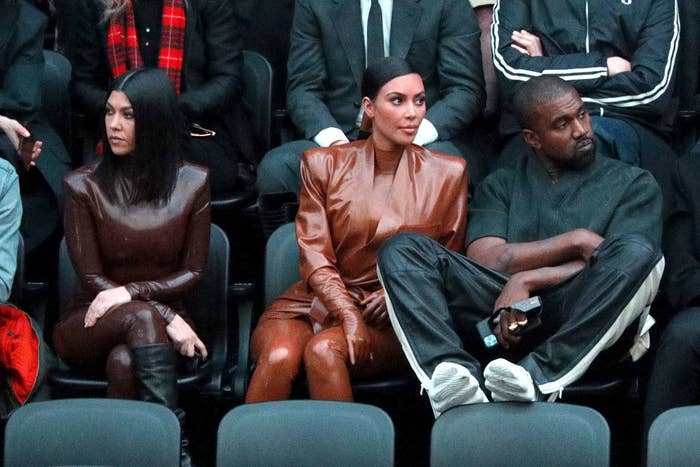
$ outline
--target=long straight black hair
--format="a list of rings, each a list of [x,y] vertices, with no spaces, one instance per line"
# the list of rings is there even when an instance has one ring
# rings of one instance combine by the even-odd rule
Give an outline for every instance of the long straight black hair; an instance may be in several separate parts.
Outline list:
[[[110,201],[130,205],[149,203],[156,205],[162,205],[168,202],[176,184],[178,168],[182,159],[182,148],[186,144],[184,120],[177,104],[177,98],[173,84],[162,70],[150,68],[142,68],[124,73],[115,80],[109,91],[122,91],[130,101],[134,116],[135,128],[135,151],[127,156],[115,156],[105,138],[103,159],[95,170],[99,186]],[[101,129],[106,136],[106,127],[103,122]]]

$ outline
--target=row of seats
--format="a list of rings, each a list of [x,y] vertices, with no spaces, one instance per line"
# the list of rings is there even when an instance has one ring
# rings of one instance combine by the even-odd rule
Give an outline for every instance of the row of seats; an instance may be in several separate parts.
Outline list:
[[[395,435],[392,421],[383,410],[366,404],[323,401],[281,401],[246,405],[235,408],[225,415],[218,427],[216,466],[274,467],[281,466],[394,466]],[[137,401],[102,399],[66,399],[26,405],[10,416],[5,435],[4,466],[86,465],[173,466],[179,463],[180,433],[176,416],[163,406]],[[610,430],[604,418],[593,409],[576,405],[539,403],[489,403],[455,407],[439,417],[431,428],[430,465],[435,467],[463,465],[488,466],[607,466],[610,462]],[[700,405],[669,410],[652,424],[648,438],[648,467],[695,465],[700,457]]]
[[[201,338],[209,351],[209,358],[196,368],[186,368],[178,375],[178,386],[182,389],[197,388],[200,394],[236,402],[243,400],[252,370],[249,355],[250,340],[255,316],[255,289],[252,283],[230,283],[229,276],[230,245],[228,237],[221,228],[212,223],[207,268],[201,282],[187,297],[186,306]],[[293,223],[289,223],[276,230],[268,241],[265,256],[265,272],[263,288],[264,308],[299,278],[299,252]],[[614,371],[603,372],[602,376],[593,371],[581,381],[566,389],[562,395],[563,399],[576,401],[602,394],[609,398],[624,392],[634,374],[624,366],[615,365]],[[57,396],[93,395],[105,391],[107,384],[106,380],[70,368],[59,360],[47,374],[53,394]],[[22,276],[24,271],[21,242],[12,301],[23,306],[45,330],[51,326],[45,307],[29,298],[44,295],[43,289],[36,284],[27,284]],[[353,391],[357,396],[365,394],[395,394],[418,390],[417,380],[411,373],[399,375],[388,375],[354,382]],[[78,292],[79,282],[63,240],[59,249],[58,281],[59,307],[64,308]],[[604,361],[615,361],[611,356]]]

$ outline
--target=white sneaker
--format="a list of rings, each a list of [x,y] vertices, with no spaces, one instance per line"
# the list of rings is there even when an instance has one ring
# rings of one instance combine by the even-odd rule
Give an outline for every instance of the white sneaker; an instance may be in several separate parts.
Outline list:
[[[528,371],[524,368],[507,360],[501,358],[492,361],[487,365],[484,371],[485,385],[487,389],[491,391],[493,401],[526,401],[531,402],[539,399],[539,394]]]
[[[457,405],[463,405],[488,402],[488,399],[480,387],[478,381],[464,366],[451,362],[441,362],[435,369],[431,378],[431,387],[427,388],[428,394],[434,414],[436,418],[445,411]]]

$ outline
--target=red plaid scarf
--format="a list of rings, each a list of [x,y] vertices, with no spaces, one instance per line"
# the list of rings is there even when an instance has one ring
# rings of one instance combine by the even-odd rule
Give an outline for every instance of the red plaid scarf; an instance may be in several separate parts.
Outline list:
[[[186,21],[184,0],[164,0],[162,20],[161,38],[158,67],[165,71],[174,84],[179,95],[182,70]],[[107,44],[108,57],[113,78],[125,73],[128,69],[137,69],[143,65],[138,43],[132,0],[128,0],[123,15],[111,18],[108,31]]]

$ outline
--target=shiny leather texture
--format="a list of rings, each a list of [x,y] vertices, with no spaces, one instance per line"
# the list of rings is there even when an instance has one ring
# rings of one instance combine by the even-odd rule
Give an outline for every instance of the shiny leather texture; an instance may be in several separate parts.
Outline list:
[[[377,207],[377,200],[372,197],[376,181],[373,139],[343,145],[309,150],[304,153],[301,163],[302,188],[296,224],[296,232],[300,250],[300,268],[302,281],[294,285],[268,307],[262,318],[289,318],[308,314],[317,325],[316,330],[337,325],[343,310],[360,311],[356,303],[380,287],[376,270],[377,251],[384,241],[396,233],[409,231],[421,233],[458,252],[464,252],[467,206],[467,173],[465,160],[410,145],[404,149],[383,206]],[[310,306],[315,295],[321,300],[314,301],[326,306]]]
[[[80,280],[81,292],[75,303],[64,312],[85,312],[89,304],[100,291],[123,285],[130,293],[132,300],[141,300],[153,305],[168,323],[178,314],[183,314],[181,299],[202,277],[208,256],[210,223],[208,172],[205,168],[185,162],[178,170],[178,178],[170,200],[162,206],[147,204],[123,207],[122,203],[112,203],[103,194],[94,175],[94,166],[83,167],[68,174],[63,181],[66,191],[65,220],[65,234],[69,253]]]

